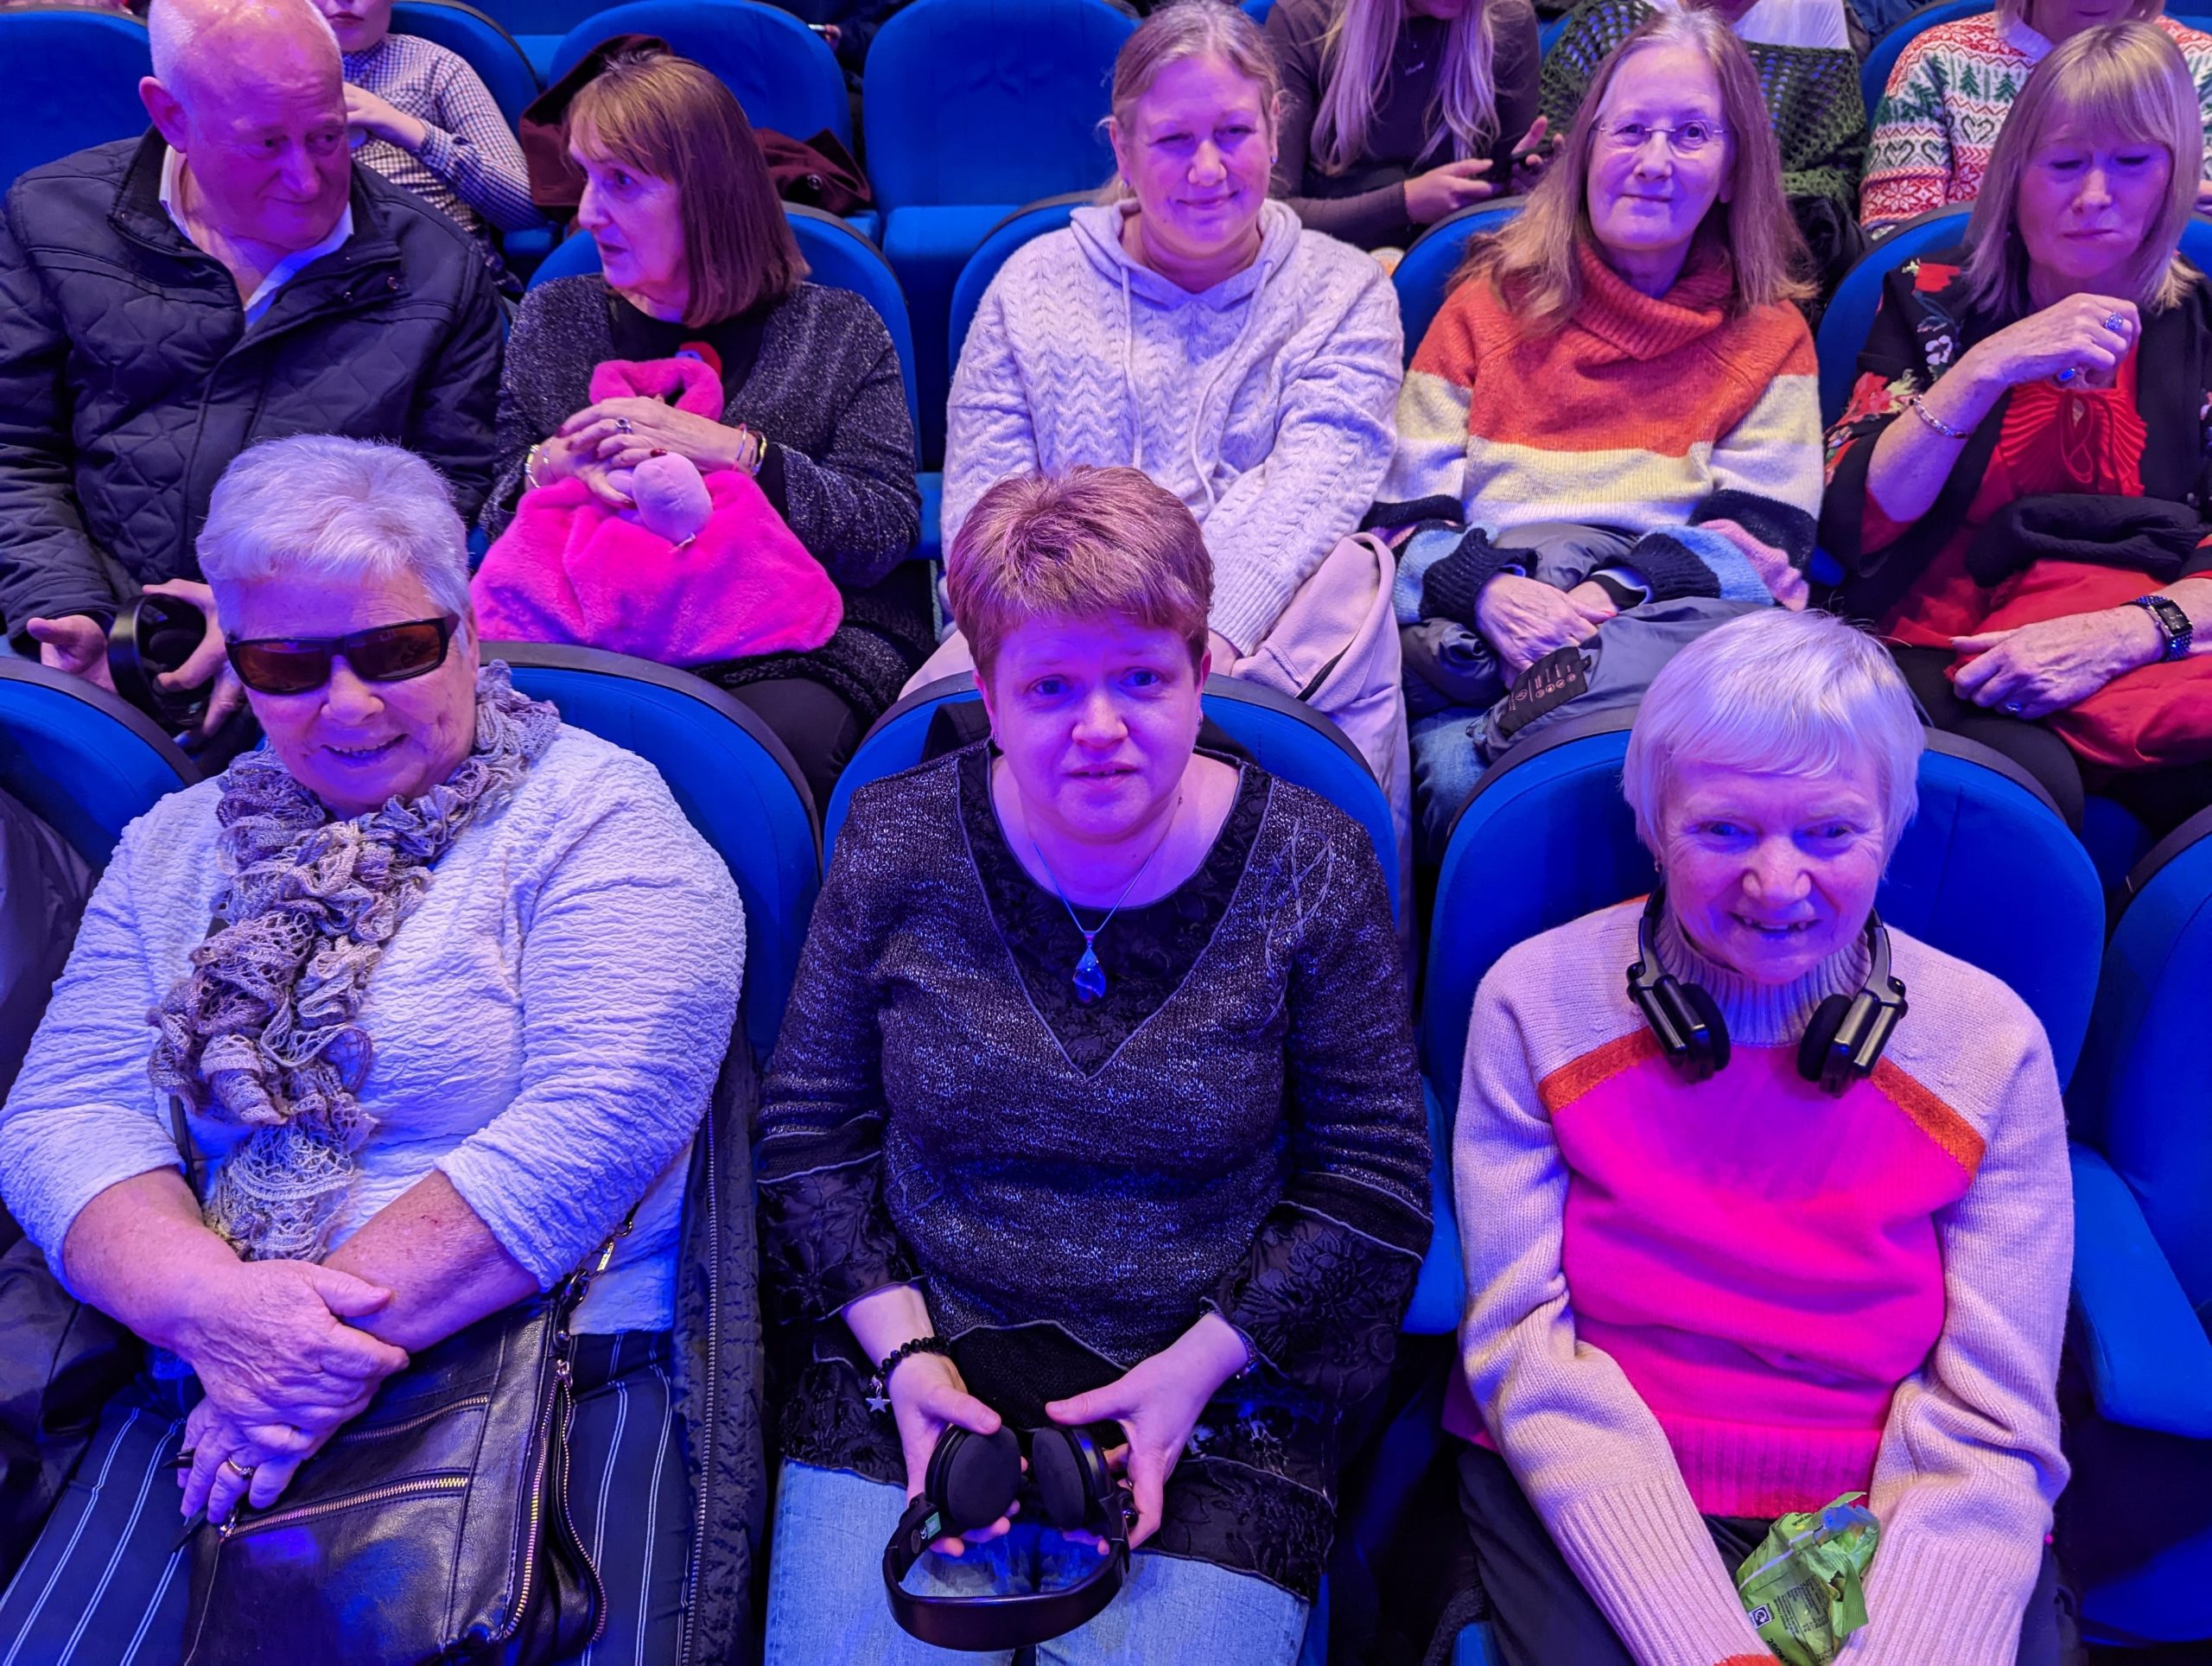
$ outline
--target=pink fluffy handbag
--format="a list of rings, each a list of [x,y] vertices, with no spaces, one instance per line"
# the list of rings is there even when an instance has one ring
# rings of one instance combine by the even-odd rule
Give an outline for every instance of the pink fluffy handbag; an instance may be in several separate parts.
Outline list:
[[[680,544],[646,528],[639,512],[610,511],[574,478],[525,493],[509,526],[491,546],[471,586],[482,638],[568,643],[607,649],[679,666],[822,646],[842,619],[842,596],[822,566],[804,548],[749,474],[725,469],[702,477],[709,507],[696,535]],[[719,375],[699,358],[684,356],[653,361],[607,361],[594,369],[591,400],[636,395],[658,397],[719,421],[723,403]]]

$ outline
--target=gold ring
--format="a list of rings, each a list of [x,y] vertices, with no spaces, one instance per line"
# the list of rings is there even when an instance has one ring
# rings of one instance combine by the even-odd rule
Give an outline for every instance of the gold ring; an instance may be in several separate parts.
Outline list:
[[[233,1455],[227,1455],[222,1459],[221,1466],[231,1470],[243,1481],[251,1482],[255,1472],[255,1466],[239,1465]]]

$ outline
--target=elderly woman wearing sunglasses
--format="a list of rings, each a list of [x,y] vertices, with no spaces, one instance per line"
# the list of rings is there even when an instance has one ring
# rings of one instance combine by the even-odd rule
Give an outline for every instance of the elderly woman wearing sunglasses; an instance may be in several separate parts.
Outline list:
[[[673,1659],[686,1598],[692,1505],[670,1373],[686,1158],[733,1030],[745,945],[738,893],[651,766],[514,691],[503,665],[481,664],[469,609],[464,528],[435,471],[404,450],[309,436],[252,448],[216,488],[198,551],[231,637],[227,653],[269,742],[213,779],[169,796],[128,829],[89,906],[78,942],[0,1122],[0,1191],[69,1288],[185,1368],[149,1373],[114,1397],[28,1566],[0,1605],[0,1644],[13,1659],[176,1660],[190,1581],[168,1576],[181,1510],[219,1523],[266,1509],[410,1356],[558,1281],[629,1221],[577,1312],[569,1504],[607,1594],[607,1657]]]

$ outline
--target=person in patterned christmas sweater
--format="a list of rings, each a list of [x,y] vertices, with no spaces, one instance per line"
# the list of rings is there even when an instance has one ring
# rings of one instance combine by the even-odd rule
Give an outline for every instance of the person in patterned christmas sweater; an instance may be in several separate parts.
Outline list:
[[[1978,198],[1999,128],[2031,72],[2057,44],[2091,25],[2118,21],[2099,0],[2010,0],[1995,10],[1931,28],[1907,46],[1893,69],[1875,116],[1860,203],[1861,224],[1872,234],[1932,209]],[[2126,17],[2155,23],[2179,47],[2208,117],[2212,117],[2212,36],[2161,16],[2163,0],[2133,0]],[[2212,174],[2198,193],[2199,210],[2212,207]]]

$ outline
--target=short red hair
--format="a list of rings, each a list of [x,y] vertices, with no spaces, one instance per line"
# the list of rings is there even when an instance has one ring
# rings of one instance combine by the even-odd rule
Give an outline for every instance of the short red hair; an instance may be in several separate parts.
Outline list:
[[[1129,619],[1147,628],[1171,630],[1188,644],[1194,668],[1207,647],[1212,565],[1198,524],[1181,500],[1135,468],[1077,467],[1056,476],[1033,473],[1001,480],[984,493],[963,522],[947,555],[947,583],[954,618],[967,639],[981,678],[988,681],[1001,645],[1014,629],[1036,619]]]

